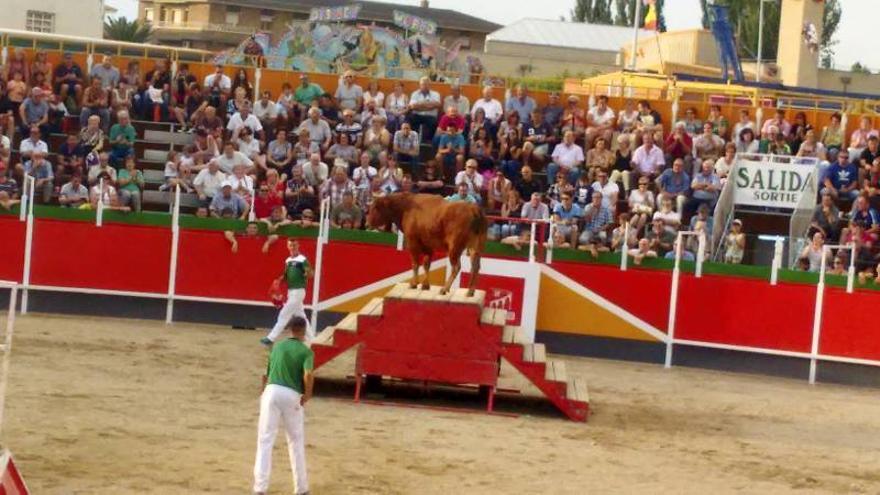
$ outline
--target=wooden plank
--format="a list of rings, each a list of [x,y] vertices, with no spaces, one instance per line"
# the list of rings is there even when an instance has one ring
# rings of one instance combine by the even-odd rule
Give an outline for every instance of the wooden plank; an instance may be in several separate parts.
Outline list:
[[[589,397],[586,382],[583,378],[577,377],[568,382],[566,397],[570,400],[575,401],[589,403]]]
[[[468,288],[457,288],[452,290],[453,294],[452,298],[452,302],[463,303],[469,303],[476,304],[480,306],[483,306],[486,297],[485,291],[479,290],[475,291],[473,296],[467,296]]]
[[[481,313],[481,318],[480,320],[482,324],[493,325],[495,321],[496,308],[484,308]]]
[[[357,313],[350,313],[340,321],[336,326],[337,329],[354,332],[357,331]]]
[[[497,308],[493,317],[491,324],[498,326],[502,326],[506,325],[508,312],[505,309]]]
[[[335,327],[327,327],[322,331],[312,340],[312,344],[327,345],[332,345],[332,338],[335,331]]]
[[[511,344],[515,343],[516,335],[516,327],[508,326],[503,327],[502,340],[503,343]]]
[[[429,290],[420,290],[420,291],[417,297],[419,301],[434,301],[436,296],[438,295],[442,288],[439,286],[429,286]]]
[[[455,291],[451,290],[445,294],[441,294],[439,290],[442,290],[442,286],[438,286],[438,290],[433,296],[432,300],[436,302],[441,302],[445,303],[452,302],[454,296],[454,292]]]
[[[566,382],[567,378],[565,364],[563,361],[555,360],[548,360],[546,369],[545,370],[545,379],[558,382]]]
[[[160,143],[173,143],[177,145],[187,145],[192,143],[194,138],[193,134],[181,133],[148,129],[144,133],[144,140]]]
[[[148,161],[152,161],[166,163],[168,155],[168,151],[166,150],[145,149],[143,152],[143,159]]]
[[[389,292],[385,294],[385,298],[400,299],[404,291],[408,289],[408,284],[404,283],[395,284]]]
[[[382,316],[383,312],[384,303],[383,301],[385,300],[380,299],[378,304],[374,307],[370,314],[371,316],[380,317]]]
[[[144,179],[148,183],[153,183],[160,184],[165,183],[164,172],[159,170],[143,170]]]
[[[362,307],[358,314],[367,315],[371,315],[377,306],[382,304],[382,298],[372,298],[364,307]]]
[[[546,362],[546,349],[544,344],[539,343],[535,344],[530,344],[533,349],[533,360],[531,361],[538,363],[542,363]]]

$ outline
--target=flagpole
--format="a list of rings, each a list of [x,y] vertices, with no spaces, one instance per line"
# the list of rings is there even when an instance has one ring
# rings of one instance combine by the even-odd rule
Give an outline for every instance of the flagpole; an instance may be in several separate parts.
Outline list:
[[[762,62],[763,34],[764,20],[764,6],[765,0],[759,0],[759,9],[758,44],[757,54],[756,75],[756,82],[761,82]]]
[[[639,23],[641,15],[641,9],[643,0],[635,0],[636,7],[633,26],[633,40],[631,54],[631,70],[636,71],[636,59],[637,47],[639,35]]]

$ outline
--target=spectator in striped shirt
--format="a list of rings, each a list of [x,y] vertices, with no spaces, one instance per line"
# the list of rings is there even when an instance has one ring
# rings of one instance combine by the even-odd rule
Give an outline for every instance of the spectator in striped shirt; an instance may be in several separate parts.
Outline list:
[[[348,177],[344,166],[336,166],[333,170],[331,178],[324,183],[321,189],[321,196],[322,200],[329,200],[331,210],[342,204],[345,194],[349,194],[353,196],[356,190],[355,183]]]
[[[583,211],[583,220],[584,224],[583,229],[578,240],[580,244],[579,249],[585,251],[590,251],[593,257],[598,257],[598,248],[606,246],[608,229],[612,226],[613,219],[610,208],[603,204],[603,196],[601,192],[595,191],[592,195],[592,202]]]

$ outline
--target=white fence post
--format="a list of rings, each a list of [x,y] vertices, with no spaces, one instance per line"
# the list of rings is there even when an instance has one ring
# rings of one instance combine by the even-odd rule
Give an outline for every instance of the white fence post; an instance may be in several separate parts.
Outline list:
[[[172,216],[172,240],[168,282],[168,297],[166,311],[166,324],[171,324],[173,321],[174,299],[176,288],[176,274],[178,258],[179,240],[180,191],[180,185],[178,184],[175,189],[174,202]]]
[[[103,200],[104,192],[103,186],[104,184],[104,180],[102,177],[99,182],[99,191],[97,205],[96,224],[97,228],[102,226],[103,218],[104,204]]]
[[[535,244],[534,240],[536,239],[537,228],[537,224],[534,222],[530,222],[530,237],[532,241],[529,245],[529,262],[534,264],[535,260]]]
[[[312,329],[317,333],[317,327],[320,297],[319,297],[322,274],[323,256],[323,248],[329,239],[329,200],[325,200],[320,204],[319,225],[319,232],[316,245],[316,249],[315,272],[313,284],[311,322]]]
[[[31,175],[25,175],[24,178],[23,190],[24,194],[21,199],[20,205],[20,209],[19,220],[23,222],[26,218],[28,206],[30,196],[30,185],[31,181],[35,180]]]
[[[630,226],[629,220],[627,221],[624,227],[623,238],[621,250],[621,254],[620,271],[626,271],[628,267],[628,237]]]
[[[705,257],[706,245],[706,238],[705,233],[702,232],[698,234],[698,247],[696,259],[695,278],[702,278],[702,270]]]
[[[5,406],[5,400],[9,374],[11,351],[13,336],[18,289],[14,284],[11,289],[4,339],[3,338],[2,361],[2,376],[0,376],[0,427],[2,429]]]
[[[397,240],[396,249],[399,251],[403,250],[404,245],[404,241],[405,239],[403,234],[399,227],[397,229]]]
[[[783,241],[781,238],[777,238],[774,245],[774,257],[771,266],[771,278],[770,282],[772,286],[777,285],[778,279],[778,272],[782,265],[783,247]]]
[[[846,291],[850,294],[854,292],[855,267],[856,247],[854,242],[851,247],[850,260],[850,264],[848,269],[847,278],[847,287]]]
[[[825,277],[827,257],[828,250],[824,249],[822,251],[818,285],[817,283],[812,336],[811,355],[810,359],[809,384],[815,384],[820,336],[824,297]]]
[[[548,232],[548,238],[545,259],[546,264],[551,264],[553,259],[554,243],[554,239],[556,227],[556,223],[551,220],[548,224],[549,225]],[[537,241],[533,238],[529,240],[532,244]]]
[[[33,241],[34,221],[33,206],[34,198],[35,180],[32,176],[28,186],[29,193],[27,209],[28,209],[25,239],[24,265],[23,269],[22,280],[24,288],[22,292],[21,311],[22,314],[27,314],[28,310],[30,277]],[[28,182],[26,179],[26,186]]]
[[[670,368],[672,364],[672,358],[676,315],[677,297],[680,274],[680,263],[682,251],[683,237],[683,233],[678,231],[675,247],[675,262],[672,276],[672,280],[668,321],[667,342],[665,361],[665,368]]]

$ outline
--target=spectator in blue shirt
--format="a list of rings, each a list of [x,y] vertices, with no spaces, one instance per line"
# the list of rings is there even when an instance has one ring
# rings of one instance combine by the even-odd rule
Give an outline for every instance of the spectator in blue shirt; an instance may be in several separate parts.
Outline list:
[[[847,150],[843,149],[838,152],[838,158],[836,162],[829,167],[823,180],[823,184],[822,193],[827,193],[836,199],[854,199],[859,195],[858,182],[859,173],[857,165],[849,161],[849,154]]]
[[[583,215],[581,208],[573,202],[572,195],[568,192],[562,194],[561,201],[554,207],[552,218],[555,224],[556,228],[564,238],[569,239],[572,246],[575,246],[578,238],[578,222]]]
[[[469,192],[468,184],[462,182],[458,184],[456,193],[445,197],[445,200],[451,202],[469,202],[475,204],[479,204],[480,200],[474,195]]]
[[[705,160],[702,164],[701,169],[699,174],[695,176],[691,184],[692,191],[692,198],[689,204],[689,210],[692,214],[699,206],[704,204],[708,206],[710,210],[714,209],[716,203],[721,191],[721,184],[720,179],[714,172],[714,160]]]
[[[238,194],[232,191],[232,184],[228,181],[224,181],[221,187],[221,193],[214,196],[210,205],[210,211],[212,216],[221,218],[226,217],[237,218],[242,220],[246,220],[249,212],[249,206]]]
[[[447,128],[445,133],[439,137],[438,149],[436,157],[437,161],[447,167],[451,167],[455,165],[457,161],[464,161],[464,155],[466,143],[462,134],[456,126],[450,124]]]
[[[589,250],[594,257],[598,257],[598,247],[604,246],[607,240],[607,229],[612,226],[613,218],[611,211],[607,206],[603,205],[603,195],[599,190],[592,193],[592,200],[583,211],[584,227],[579,239],[581,245],[578,249],[585,250]]]
[[[689,192],[691,181],[690,177],[684,170],[684,160],[678,157],[673,163],[671,168],[667,169],[657,178],[656,182],[659,192],[656,197],[657,204],[658,208],[663,199],[669,199],[675,202],[677,206],[676,211],[681,213]]]
[[[36,191],[41,191],[40,197],[43,203],[48,203],[51,199],[54,186],[54,177],[53,166],[45,157],[42,151],[36,150],[32,152],[31,159],[24,163],[24,171],[26,175],[32,176],[35,180],[34,186]]]

